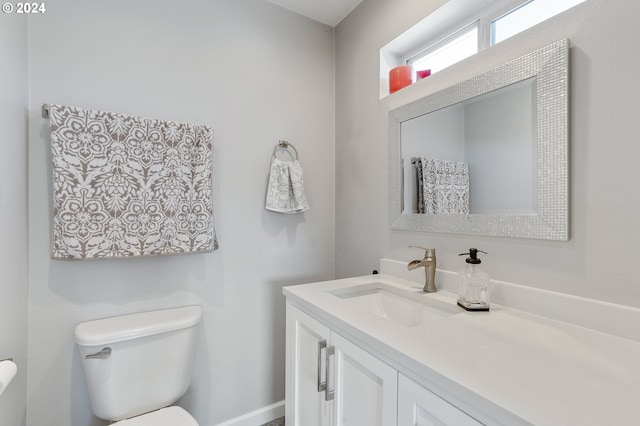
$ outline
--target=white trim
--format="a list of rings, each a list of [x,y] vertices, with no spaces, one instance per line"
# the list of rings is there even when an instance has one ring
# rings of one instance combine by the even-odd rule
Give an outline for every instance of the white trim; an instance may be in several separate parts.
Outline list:
[[[256,410],[218,424],[214,426],[258,426],[281,417],[285,415],[285,402],[284,400]]]

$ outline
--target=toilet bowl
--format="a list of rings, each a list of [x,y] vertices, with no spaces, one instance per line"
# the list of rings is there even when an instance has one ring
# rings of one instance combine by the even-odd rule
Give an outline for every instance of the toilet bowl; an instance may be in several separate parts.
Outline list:
[[[84,322],[76,325],[75,338],[81,356],[93,411],[97,417],[114,422],[118,426],[198,426],[196,420],[180,406],[170,406],[184,395],[190,384],[196,337],[196,328],[201,319],[202,312],[198,305],[139,313]]]

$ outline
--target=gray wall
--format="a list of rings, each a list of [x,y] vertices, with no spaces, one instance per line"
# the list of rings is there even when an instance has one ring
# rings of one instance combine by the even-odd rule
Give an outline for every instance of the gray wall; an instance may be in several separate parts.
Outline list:
[[[0,359],[14,358],[19,370],[11,384],[0,397],[0,425],[15,426],[25,425],[27,373],[27,308],[28,294],[27,245],[27,83],[28,74],[27,41],[27,18],[23,16],[1,13],[0,18],[0,76],[2,87],[0,91],[0,144],[2,151],[0,158]]]
[[[535,110],[533,110],[535,92],[530,83],[505,88],[500,95],[490,96],[476,102],[469,103],[465,108],[465,159],[469,163],[471,187],[470,196],[471,214],[526,214],[535,213],[537,205],[537,191],[535,177],[537,173],[537,157],[535,129]]]
[[[473,246],[489,252],[484,258],[484,268],[493,278],[580,296],[640,307],[640,288],[635,268],[640,225],[637,220],[640,203],[635,181],[640,151],[637,128],[637,99],[640,94],[640,81],[635,70],[640,66],[640,57],[633,54],[640,32],[636,22],[640,12],[640,2],[591,0],[484,52],[379,101],[379,49],[439,5],[441,1],[366,0],[336,27],[336,177],[336,276],[341,277],[370,273],[381,256],[406,261],[422,256],[420,251],[408,249],[409,244],[436,247],[440,269],[456,271],[463,265],[457,254]],[[563,38],[569,38],[571,47],[570,151],[571,239],[567,242],[558,242],[388,230],[387,111],[486,71],[506,61]]]
[[[284,285],[330,279],[334,277],[334,82],[332,29],[284,10],[262,0],[195,0],[177,3],[164,0],[153,2],[120,0],[105,2],[67,0],[49,5],[45,15],[30,18],[29,246],[30,278],[28,425],[102,425],[91,414],[84,376],[72,332],[78,322],[101,317],[192,303],[203,305],[204,313],[192,387],[182,403],[203,426],[210,426],[284,399]],[[220,249],[211,254],[123,260],[66,262],[50,260],[50,170],[48,122],[39,115],[41,103],[56,103],[213,126],[214,130],[214,209]],[[310,210],[299,215],[281,215],[264,210],[267,176],[273,148],[280,138],[291,141],[299,151]]]

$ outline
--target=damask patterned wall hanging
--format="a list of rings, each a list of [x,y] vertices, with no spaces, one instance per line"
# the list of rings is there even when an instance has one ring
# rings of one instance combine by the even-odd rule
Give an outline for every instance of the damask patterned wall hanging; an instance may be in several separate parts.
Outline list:
[[[419,157],[417,161],[418,173],[420,180],[418,184],[418,212],[432,214],[469,214],[470,187],[469,182],[469,163],[429,158]]]
[[[138,256],[151,256],[214,251],[218,247],[213,220],[212,169],[212,144],[213,132],[210,127],[185,124],[57,105],[50,105],[51,144],[53,168],[53,228],[52,259],[120,258]]]

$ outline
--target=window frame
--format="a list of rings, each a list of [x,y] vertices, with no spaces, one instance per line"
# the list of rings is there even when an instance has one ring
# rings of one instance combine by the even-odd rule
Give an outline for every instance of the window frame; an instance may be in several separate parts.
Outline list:
[[[514,1],[513,7],[506,7],[501,9],[499,13],[494,13],[495,16],[489,17],[487,24],[488,24],[488,33],[489,31],[488,45],[486,46],[490,47],[496,44],[494,41],[495,39],[495,28],[494,23],[506,16],[514,12],[519,9],[524,7],[536,0],[519,0],[518,2]]]
[[[453,41],[463,36],[475,27],[477,34],[478,44],[476,54],[481,50],[480,46],[481,34],[480,23],[479,18],[457,29],[429,45],[421,49],[417,52],[402,58],[404,63],[407,65],[412,65],[424,57],[429,55]]]
[[[478,48],[476,54],[494,45],[494,27],[493,23],[515,11],[537,0],[499,0],[476,12],[455,21],[446,32],[438,34],[438,37],[431,37],[426,39],[415,48],[408,52],[400,56],[401,62],[407,65],[411,65],[419,59],[432,53],[444,45],[458,37],[471,27],[475,25],[477,29],[478,39]]]

